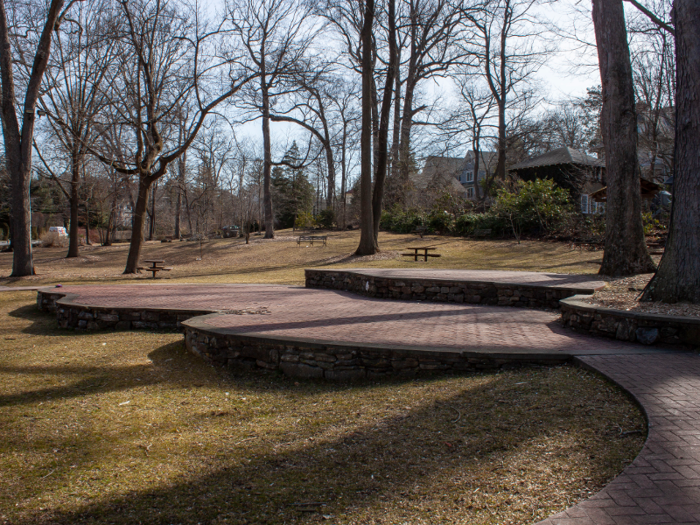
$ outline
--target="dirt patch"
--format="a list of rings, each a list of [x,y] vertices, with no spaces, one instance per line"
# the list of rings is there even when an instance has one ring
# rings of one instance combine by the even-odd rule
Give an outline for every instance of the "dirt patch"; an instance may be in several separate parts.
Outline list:
[[[671,304],[659,302],[641,302],[637,300],[654,274],[645,274],[636,276],[621,278],[605,278],[608,282],[606,288],[596,292],[591,298],[583,300],[588,304],[598,307],[641,313],[700,318],[700,306],[688,303],[679,303]]]

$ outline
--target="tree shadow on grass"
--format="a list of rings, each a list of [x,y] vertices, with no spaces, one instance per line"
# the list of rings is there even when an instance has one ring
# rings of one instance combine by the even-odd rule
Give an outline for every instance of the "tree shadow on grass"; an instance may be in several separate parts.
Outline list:
[[[577,432],[580,421],[572,422],[570,408],[562,401],[543,406],[535,391],[523,391],[510,404],[499,398],[514,388],[503,375],[496,375],[486,384],[472,387],[443,400],[426,402],[378,420],[364,421],[338,435],[332,424],[315,430],[297,442],[289,442],[284,434],[256,436],[252,444],[221,443],[221,453],[207,461],[198,456],[199,467],[182,478],[165,481],[157,488],[138,489],[105,497],[96,503],[75,504],[75,508],[16,521],[17,525],[41,523],[69,524],[78,523],[316,523],[326,514],[336,518],[346,514],[360,516],[371,509],[410,523],[412,506],[428,505],[417,512],[419,517],[435,503],[457,513],[466,522],[478,516],[492,518],[473,489],[480,487],[499,501],[501,491],[509,499],[512,489],[498,481],[520,475],[510,463],[516,464],[521,447],[550,435],[552,416],[560,423],[557,432]],[[540,470],[532,493],[520,486],[526,499],[537,493],[535,506],[561,506],[566,500],[547,500],[560,492],[560,487],[546,489],[551,479]],[[609,458],[603,455],[588,459],[586,473],[599,471]],[[232,425],[243,424],[236,414],[225,414]],[[435,494],[449,496],[441,501]],[[524,513],[522,523],[531,517]]]

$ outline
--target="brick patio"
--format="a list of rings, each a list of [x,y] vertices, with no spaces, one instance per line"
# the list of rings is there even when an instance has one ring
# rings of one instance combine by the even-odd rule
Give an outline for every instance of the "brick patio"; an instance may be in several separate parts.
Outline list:
[[[367,350],[388,349],[459,355],[510,356],[516,359],[547,355],[569,357],[580,365],[598,371],[631,393],[645,410],[649,423],[649,436],[641,453],[630,466],[598,494],[544,521],[540,525],[694,524],[700,523],[700,358],[695,354],[652,348],[570,332],[559,325],[557,312],[488,306],[408,301],[389,301],[357,296],[347,292],[280,286],[246,285],[118,285],[114,286],[67,286],[59,290],[72,296],[68,303],[80,308],[173,310],[234,311],[239,314],[222,313],[195,318],[185,322],[202,327],[208,332],[249,339],[298,342],[309,341],[315,345],[343,345]]]

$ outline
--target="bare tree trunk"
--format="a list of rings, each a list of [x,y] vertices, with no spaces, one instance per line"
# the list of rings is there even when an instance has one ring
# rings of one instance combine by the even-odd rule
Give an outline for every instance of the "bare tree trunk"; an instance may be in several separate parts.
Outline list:
[[[667,245],[657,273],[645,289],[642,300],[671,302],[688,301],[696,304],[700,303],[700,230],[700,158],[700,107],[698,103],[700,99],[700,6],[696,0],[675,0],[672,16],[675,22],[677,67],[676,74],[676,111],[674,179],[673,201]]]
[[[126,267],[123,273],[128,274],[138,273],[138,265],[144,238],[144,228],[145,222],[151,183],[147,181],[144,177],[140,177],[138,195],[136,204],[133,210],[132,233],[130,247],[128,255]]]
[[[157,184],[154,184],[151,193],[151,208],[149,230],[149,240],[153,240],[155,234],[156,214],[156,208],[155,210],[156,202],[156,198]]]
[[[69,248],[67,258],[74,258],[79,256],[79,184],[80,180],[79,165],[76,157],[74,154],[72,157],[71,175],[70,200]]]
[[[361,149],[360,200],[360,224],[361,236],[359,245],[355,253],[360,256],[376,254],[378,248],[374,234],[372,200],[372,170],[373,150],[372,146],[373,128],[373,107],[372,86],[373,82],[372,51],[372,32],[374,16],[374,0],[366,0],[364,18],[361,34],[362,57],[361,61],[362,75],[362,123],[360,143]]]
[[[269,239],[274,238],[274,217],[271,190],[271,167],[272,163],[271,154],[270,121],[269,95],[266,83],[266,79],[264,70],[261,75],[262,105],[262,120],[263,142],[264,153],[263,166],[263,199],[264,203],[265,239]]]
[[[85,225],[86,237],[85,244],[87,245],[91,245],[90,237],[89,220],[90,222],[89,207],[89,198],[86,198],[85,203]]]
[[[373,201],[373,222],[375,242],[378,247],[378,237],[381,218],[384,184],[387,172],[388,156],[388,133],[394,77],[398,68],[397,59],[397,49],[395,19],[395,0],[388,0],[389,58],[389,65],[387,70],[382,102],[378,138],[378,155],[376,168]]]
[[[187,151],[178,160],[177,197],[175,215],[175,227],[174,236],[177,240],[181,238],[181,223],[182,201],[182,195],[185,187],[186,161]],[[180,132],[182,134],[182,126]]]
[[[603,107],[601,117],[601,127],[604,139],[606,162],[607,196],[605,246],[603,261],[599,271],[601,275],[618,276],[639,274],[654,271],[655,267],[646,247],[641,214],[640,174],[637,153],[637,123],[632,73],[622,0],[593,0],[593,18],[596,36],[603,93]]]

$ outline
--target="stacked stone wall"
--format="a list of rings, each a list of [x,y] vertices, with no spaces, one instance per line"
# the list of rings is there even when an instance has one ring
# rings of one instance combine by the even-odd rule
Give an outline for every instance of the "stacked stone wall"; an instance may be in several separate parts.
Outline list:
[[[596,307],[583,301],[587,296],[580,296],[567,299],[561,302],[562,324],[577,331],[626,341],[647,344],[673,344],[700,345],[700,319],[687,318],[632,312]]]
[[[386,278],[345,271],[337,271],[305,269],[306,287],[349,291],[364,296],[387,299],[416,300],[425,301],[539,308],[558,309],[560,300],[586,291],[570,288],[512,283],[499,283],[479,281],[452,281],[423,278]]]
[[[456,372],[490,370],[536,364],[550,365],[569,361],[569,357],[524,355],[520,357],[508,356],[471,355],[464,353],[441,352],[383,348],[359,348],[311,343],[282,341],[227,333],[222,329],[206,328],[203,318],[185,321],[185,344],[190,351],[215,365],[236,368],[254,368],[280,371],[292,377],[347,381],[367,378],[371,379],[395,375],[410,376],[421,373],[442,372]]]

